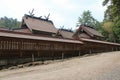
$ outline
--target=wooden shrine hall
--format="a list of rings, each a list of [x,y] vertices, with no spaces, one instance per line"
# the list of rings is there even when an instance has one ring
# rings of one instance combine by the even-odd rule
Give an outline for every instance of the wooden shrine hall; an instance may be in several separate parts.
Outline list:
[[[115,51],[120,50],[120,44],[103,41],[104,36],[94,29],[88,26],[84,25],[80,25],[80,27],[74,32],[68,30],[60,29],[55,28],[54,24],[51,20],[40,18],[42,17],[36,17],[28,15],[24,15],[22,19],[22,23],[20,27],[20,28],[15,29],[11,30],[3,29],[1,27],[0,32],[0,66],[10,65],[14,65],[28,62],[32,62],[36,61],[52,59],[61,59],[74,56],[78,56],[86,54],[90,54],[100,52]]]

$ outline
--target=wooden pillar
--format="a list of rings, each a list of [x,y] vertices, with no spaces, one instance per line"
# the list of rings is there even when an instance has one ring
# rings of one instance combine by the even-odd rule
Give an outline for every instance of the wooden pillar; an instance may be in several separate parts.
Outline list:
[[[116,46],[116,52],[118,50]]]
[[[34,53],[32,53],[32,62],[34,62]]]
[[[23,55],[22,50],[22,43],[21,38],[18,43],[18,48],[20,52],[20,57],[24,56]]]
[[[79,51],[79,57],[81,55],[81,51]]]
[[[44,64],[45,59],[43,54],[42,59],[42,64]]]
[[[104,52],[107,52],[107,47],[106,47]]]
[[[39,50],[38,52],[38,58],[39,56]]]
[[[62,59],[64,59],[64,53],[62,51]]]
[[[39,49],[37,52],[37,58],[36,56],[37,62],[40,58],[39,59],[40,54]]]
[[[112,51],[114,51],[113,47],[112,46]]]
[[[90,54],[92,54],[92,50],[90,48]]]
[[[53,61],[55,57],[54,52],[53,50],[52,52],[52,59]]]

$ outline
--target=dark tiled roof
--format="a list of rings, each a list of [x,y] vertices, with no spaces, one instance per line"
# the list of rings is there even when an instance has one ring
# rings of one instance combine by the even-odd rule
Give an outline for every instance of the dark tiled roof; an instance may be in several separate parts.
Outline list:
[[[23,21],[31,31],[34,30],[46,32],[52,33],[56,33],[57,31],[57,30],[54,26],[54,25],[52,21],[39,18],[28,16],[27,15],[23,17]]]
[[[43,41],[47,41],[60,42],[72,43],[79,44],[83,44],[83,42],[76,40],[63,39],[55,38],[48,37],[36,36],[38,35],[34,36],[36,35],[25,34],[16,32],[8,31],[0,30],[0,37],[10,37],[15,38],[28,39],[39,40]]]
[[[64,30],[60,30],[62,29],[58,30],[58,33],[64,38],[69,39],[73,39],[73,37],[72,37],[74,33],[70,31]]]
[[[75,35],[80,32],[82,33],[81,30],[82,30],[90,36],[92,37],[95,36],[104,37],[104,36],[93,28],[85,25],[81,25],[76,31],[74,35]]]
[[[90,36],[84,33],[81,33],[79,36],[79,38],[90,38]]]
[[[83,28],[85,32],[86,31],[89,35],[94,36],[95,35],[101,37],[103,37],[103,35],[94,29],[86,26],[81,26],[82,28],[82,30]]]

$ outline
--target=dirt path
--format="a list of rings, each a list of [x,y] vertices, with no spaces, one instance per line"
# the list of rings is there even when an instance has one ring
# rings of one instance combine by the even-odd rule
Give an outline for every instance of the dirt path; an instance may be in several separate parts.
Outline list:
[[[112,52],[108,53],[103,53],[98,55],[86,57],[80,58],[79,57],[68,60],[66,60],[62,62],[58,62],[46,65],[42,65],[33,67],[29,67],[18,69],[4,71],[0,71],[0,80],[120,80],[120,52]]]

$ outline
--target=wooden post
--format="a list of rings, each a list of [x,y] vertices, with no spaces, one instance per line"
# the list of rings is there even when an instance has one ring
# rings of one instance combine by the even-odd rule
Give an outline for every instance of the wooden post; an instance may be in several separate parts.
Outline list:
[[[39,56],[39,50],[38,52],[38,58]]]
[[[32,62],[34,62],[34,54],[32,52]]]
[[[54,51],[52,51],[52,60],[54,60],[55,54],[54,56]]]
[[[40,60],[39,55],[40,57],[39,53],[40,53],[38,49],[36,60],[37,58],[37,61]]]
[[[80,57],[81,53],[79,50],[79,55]]]
[[[106,49],[106,52],[108,52],[108,46]]]
[[[112,51],[114,51],[113,47],[112,46]]]
[[[62,61],[64,58],[64,53],[62,51]]]
[[[44,60],[44,55],[42,58],[42,64],[44,64],[45,58]]]
[[[116,46],[116,52],[118,50]]]
[[[92,50],[90,48],[90,54],[92,54]]]

